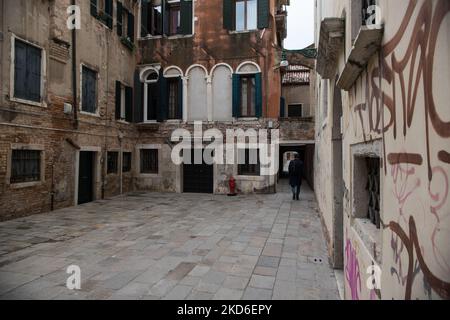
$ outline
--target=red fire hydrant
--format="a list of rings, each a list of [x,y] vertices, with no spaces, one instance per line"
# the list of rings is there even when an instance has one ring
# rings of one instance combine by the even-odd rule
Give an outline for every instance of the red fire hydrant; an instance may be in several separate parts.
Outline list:
[[[236,182],[233,176],[231,176],[229,180],[229,186],[230,194],[229,192],[228,196],[235,196],[238,194],[235,192],[236,186]]]

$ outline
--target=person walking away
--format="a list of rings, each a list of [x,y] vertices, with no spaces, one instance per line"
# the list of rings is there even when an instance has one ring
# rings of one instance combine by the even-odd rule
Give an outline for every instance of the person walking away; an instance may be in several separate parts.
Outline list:
[[[301,187],[302,181],[303,167],[303,163],[300,159],[300,155],[299,154],[295,154],[295,159],[290,162],[289,167],[289,183],[292,189],[293,196],[293,200],[299,200],[300,189]]]

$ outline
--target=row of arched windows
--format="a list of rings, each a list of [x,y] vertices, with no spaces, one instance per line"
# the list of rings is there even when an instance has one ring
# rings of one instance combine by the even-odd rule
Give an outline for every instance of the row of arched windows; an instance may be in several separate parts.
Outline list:
[[[251,117],[261,117],[262,92],[261,87],[261,69],[256,63],[248,61],[241,63],[235,71],[227,63],[220,63],[211,68],[210,72],[203,66],[199,64],[192,65],[185,72],[177,66],[170,66],[164,69],[159,66],[149,66],[142,69],[139,74],[141,84],[143,112],[143,122],[161,121],[174,119],[188,121],[230,121],[234,118]]]

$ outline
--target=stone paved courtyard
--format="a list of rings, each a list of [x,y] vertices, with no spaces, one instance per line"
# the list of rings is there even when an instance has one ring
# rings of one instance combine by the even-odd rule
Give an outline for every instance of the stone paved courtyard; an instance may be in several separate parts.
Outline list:
[[[277,195],[260,195],[229,197],[216,195],[138,193],[6,222],[0,223],[0,299],[246,299],[339,299],[335,275],[328,262],[326,249],[313,192],[304,187],[299,202],[293,202],[284,181]],[[67,268],[70,264],[81,267],[81,290],[73,291],[66,288]]]

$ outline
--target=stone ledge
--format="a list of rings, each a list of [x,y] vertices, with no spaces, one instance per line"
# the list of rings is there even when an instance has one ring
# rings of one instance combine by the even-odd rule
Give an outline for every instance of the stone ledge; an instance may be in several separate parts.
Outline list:
[[[363,26],[360,30],[343,70],[338,80],[337,85],[339,88],[344,90],[349,91],[357,79],[368,63],[370,59],[380,48],[384,31],[384,27],[382,25],[370,26],[372,27]]]

